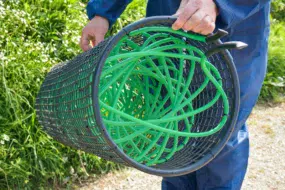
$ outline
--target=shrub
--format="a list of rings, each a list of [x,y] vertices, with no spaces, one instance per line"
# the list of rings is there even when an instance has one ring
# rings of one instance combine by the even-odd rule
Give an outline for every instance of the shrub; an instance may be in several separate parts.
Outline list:
[[[285,33],[284,29],[285,23],[275,21],[275,22],[272,23],[269,42],[269,51],[268,66],[267,73],[261,93],[260,99],[264,101],[267,100],[271,100],[278,101],[284,99],[285,89]]]
[[[285,21],[285,1],[283,0],[273,0],[271,6],[272,7],[271,10],[271,16],[275,19],[281,21]]]
[[[114,168],[118,168],[118,165],[106,161],[98,157],[66,147],[58,143],[44,133],[37,122],[34,107],[35,98],[42,82],[45,76],[51,67],[58,63],[72,58],[81,52],[78,45],[80,34],[82,29],[87,22],[87,17],[85,14],[85,4],[78,0],[11,0],[7,1],[0,1],[0,189],[4,189],[8,188],[15,189],[37,189],[44,186],[49,186],[66,185],[75,180],[85,179],[89,175],[94,175],[103,173]],[[132,19],[137,19],[143,15],[143,8],[138,9],[146,3],[136,0],[130,6],[142,12],[136,12],[130,9],[126,12],[133,15]],[[115,32],[123,25],[132,20],[121,21],[115,25],[113,32]]]

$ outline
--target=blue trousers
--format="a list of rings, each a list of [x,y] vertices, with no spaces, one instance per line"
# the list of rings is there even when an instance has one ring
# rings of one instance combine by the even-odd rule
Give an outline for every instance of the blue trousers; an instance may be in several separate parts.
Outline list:
[[[235,9],[234,3],[238,4],[240,2],[241,6],[246,6],[246,7],[235,11],[239,16],[248,14],[246,18],[238,23],[230,25],[235,19],[227,21],[227,10],[221,11],[216,23],[217,27],[225,29],[230,33],[223,41],[242,41],[250,45],[243,50],[233,50],[231,51],[237,70],[240,82],[241,98],[238,120],[233,133],[230,139],[222,151],[212,161],[202,168],[190,174],[176,177],[165,177],[162,181],[162,190],[184,190],[188,189],[195,190],[197,189],[202,190],[236,190],[240,189],[247,170],[249,151],[249,141],[246,121],[255,104],[261,89],[266,71],[267,59],[267,45],[269,30],[269,22],[268,17],[270,4],[264,1],[265,4],[259,5],[254,2],[260,9],[258,11],[253,7],[254,12],[250,12],[250,3],[246,0],[234,1],[236,0],[229,0],[233,2],[228,4],[228,9]],[[180,0],[149,0],[147,10],[147,16],[166,15],[173,15],[179,7]],[[223,0],[216,0],[222,3]],[[231,3],[234,6],[230,7]]]

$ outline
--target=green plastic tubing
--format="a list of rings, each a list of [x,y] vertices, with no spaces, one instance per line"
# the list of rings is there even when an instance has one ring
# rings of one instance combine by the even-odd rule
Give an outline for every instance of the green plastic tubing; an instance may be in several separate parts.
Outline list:
[[[228,119],[229,109],[229,103],[226,95],[223,89],[221,77],[218,70],[207,59],[204,53],[197,48],[186,43],[183,37],[201,42],[205,42],[205,37],[180,31],[175,31],[167,27],[157,27],[145,27],[131,32],[122,38],[114,48],[107,59],[101,73],[99,99],[102,118],[108,132],[113,141],[131,158],[138,162],[151,166],[165,162],[186,145],[190,138],[197,138],[212,135],[222,129]],[[224,115],[217,126],[207,131],[192,131],[195,121],[195,116],[211,107],[220,99],[223,103]],[[216,88],[215,96],[204,105],[196,109],[193,108],[192,101],[211,83]],[[200,67],[204,74],[204,80],[198,89],[194,92],[190,92],[191,83],[195,75],[195,68]],[[186,63],[189,68],[189,72],[187,76],[183,76],[183,71]],[[181,123],[185,126],[181,128]]]

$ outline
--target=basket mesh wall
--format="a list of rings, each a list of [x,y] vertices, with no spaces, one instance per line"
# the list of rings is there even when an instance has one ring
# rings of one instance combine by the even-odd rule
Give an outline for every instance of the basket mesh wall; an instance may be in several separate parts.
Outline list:
[[[96,122],[94,114],[95,114],[92,92],[95,85],[103,85],[111,79],[107,78],[101,78],[101,84],[95,84],[93,78],[101,57],[105,50],[111,50],[111,55],[122,54],[134,51],[133,45],[125,43],[118,43],[111,47],[109,42],[114,38],[108,38],[90,51],[83,53],[70,61],[56,65],[48,74],[41,88],[36,101],[36,107],[38,119],[43,126],[45,131],[54,138],[63,144],[95,154],[105,159],[128,165],[117,151],[111,147],[107,141],[101,125]],[[158,161],[154,164],[149,164],[149,161],[155,153],[150,151],[146,154],[145,159],[139,159],[139,162],[147,167],[163,170],[176,170],[184,168],[196,163],[212,151],[223,139],[228,138],[228,132],[234,126],[230,126],[232,117],[230,114],[223,128],[217,132],[204,137],[186,137],[170,135],[165,145],[165,149],[171,149],[175,143],[182,148],[175,151],[169,159],[169,152],[165,151],[160,154]],[[223,99],[219,98],[210,108],[187,119],[191,126],[191,132],[196,133],[208,131],[215,128],[225,116]],[[208,61],[213,64],[220,74],[223,89],[226,94],[230,113],[236,112],[234,105],[236,100],[234,81],[231,70],[229,67],[230,60],[224,53],[217,53],[208,58]],[[216,96],[217,88],[210,82],[199,94],[196,98],[191,101],[191,109],[195,110],[205,105]],[[181,39],[190,46],[197,48],[205,53],[213,44],[194,40],[178,34],[171,34],[168,32],[152,31],[147,33],[151,36],[158,34],[162,36],[156,40],[162,40],[169,35],[173,35],[176,39]],[[196,92],[203,83],[205,79],[205,74],[201,68],[197,66],[189,89],[190,95]],[[138,156],[130,151],[136,147],[131,143],[123,145],[117,142],[117,144],[127,156],[132,158]],[[141,47],[148,38],[140,34],[126,37],[132,42]],[[179,70],[179,58],[169,58],[173,65],[169,73],[173,78],[177,77],[175,73]],[[140,76],[143,82],[136,82],[144,88],[147,84],[147,80],[152,85],[157,87],[158,83],[150,78],[146,79]],[[111,138],[116,142],[116,129],[106,123],[105,124]],[[185,59],[185,66],[182,74],[184,79],[189,75],[191,62]],[[143,134],[147,138],[152,141],[156,138],[157,130],[149,131]],[[185,121],[179,121],[177,131],[185,131]],[[147,24],[143,26],[170,27],[169,23],[163,24]],[[155,142],[157,146],[163,146],[165,134]],[[160,94],[162,98],[169,94],[168,90],[162,87]],[[100,109],[103,119],[107,119],[108,113],[102,110],[102,105]],[[125,131],[119,132],[122,134],[130,134],[135,131],[129,130],[126,126]],[[166,110],[171,103],[168,99],[162,107]],[[158,58],[150,57],[157,66],[159,66]],[[99,96],[100,101],[108,102],[112,101]],[[172,53],[182,53],[175,49],[166,51]],[[139,117],[147,121],[146,113]],[[102,71],[103,75],[106,68],[111,65],[106,64]],[[140,96],[142,103],[145,102],[145,97]],[[139,142],[134,138],[134,141],[138,147]],[[189,107],[185,106],[184,110],[186,113]],[[163,45],[171,45],[174,43],[170,42]],[[143,145],[148,148],[149,143]],[[116,121],[125,121],[118,118]],[[116,70],[110,75],[111,76],[115,74]],[[156,41],[148,43],[150,45]]]
[[[78,56],[71,61],[59,64],[52,68],[41,87],[40,91],[36,100],[36,107],[38,120],[42,125],[47,133],[55,139],[64,144],[91,153],[95,154],[103,158],[121,163],[124,163],[110,147],[103,137],[98,126],[97,126],[94,114],[92,98],[93,76],[95,70],[103,49],[110,39],[106,39],[106,40],[93,49]]]

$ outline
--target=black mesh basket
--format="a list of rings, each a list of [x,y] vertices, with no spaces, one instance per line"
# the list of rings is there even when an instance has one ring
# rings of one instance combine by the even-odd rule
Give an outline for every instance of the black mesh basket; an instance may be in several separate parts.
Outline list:
[[[192,172],[202,167],[214,158],[221,150],[229,138],[234,128],[239,108],[239,85],[237,75],[233,61],[227,49],[234,48],[242,48],[247,46],[240,42],[232,42],[222,43],[219,39],[227,34],[221,30],[209,36],[203,36],[191,32],[177,31],[172,30],[171,26],[176,18],[163,16],[143,19],[126,27],[116,35],[107,39],[92,49],[79,55],[70,61],[54,66],[48,74],[42,85],[36,101],[36,108],[38,120],[48,134],[61,143],[99,156],[105,159],[133,167],[148,173],[163,176],[176,176]]]

